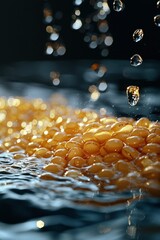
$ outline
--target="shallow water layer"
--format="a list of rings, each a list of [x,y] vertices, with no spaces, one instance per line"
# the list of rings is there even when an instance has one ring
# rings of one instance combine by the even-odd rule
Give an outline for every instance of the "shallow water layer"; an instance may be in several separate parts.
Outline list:
[[[0,153],[0,239],[5,240],[27,240],[30,238],[37,240],[49,240],[53,239],[66,240],[74,240],[91,239],[96,240],[111,239],[137,239],[158,240],[160,237],[160,209],[159,198],[147,194],[140,189],[117,193],[112,185],[103,194],[96,185],[83,178],[81,182],[70,178],[55,177],[55,181],[44,181],[39,179],[40,169],[43,162],[30,158],[20,162],[13,160],[11,153]],[[59,89],[73,106],[88,107],[96,109],[100,107],[105,107],[109,114],[115,114],[121,116],[146,116],[153,120],[159,120],[159,90],[156,86],[159,76],[159,72],[153,63],[149,63],[143,70],[143,75],[139,70],[132,71],[125,62],[120,62],[111,68],[108,94],[104,93],[98,101],[90,101],[90,97],[85,92],[89,84],[84,78],[92,73],[88,69],[86,63],[78,67],[78,73],[85,72],[82,84],[77,85],[78,81],[73,73],[71,75],[70,67],[66,69],[63,65],[54,66],[54,64],[43,65],[44,68],[40,75],[36,75],[37,82],[31,85],[26,81],[31,78],[33,70],[27,71],[32,66],[24,64],[12,64],[9,76],[4,72],[1,77],[1,95],[9,96],[14,95],[22,95],[28,97],[42,97],[45,99],[57,89],[53,88],[47,78],[47,72],[57,68],[62,70],[62,88]],[[138,105],[132,108],[128,104],[126,98],[123,84],[119,84],[122,78],[129,83],[134,79],[141,78],[142,92],[141,99]],[[42,65],[39,63],[34,63],[32,67],[37,74]],[[64,90],[64,87],[70,87],[66,84],[65,79],[70,79],[72,90]],[[123,74],[118,71],[120,64],[124,65],[123,70]],[[153,82],[147,79],[149,72]],[[41,82],[37,79],[41,77]],[[25,79],[25,83],[21,82]]]

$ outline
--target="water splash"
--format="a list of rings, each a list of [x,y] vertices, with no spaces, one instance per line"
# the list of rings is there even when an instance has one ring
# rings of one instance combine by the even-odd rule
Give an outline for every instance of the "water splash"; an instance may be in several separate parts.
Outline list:
[[[144,35],[143,29],[136,29],[133,34],[133,41],[137,42],[141,41]]]
[[[135,67],[136,67],[142,64],[143,60],[141,56],[138,54],[134,54],[130,59],[130,64]]]
[[[140,97],[139,91],[139,87],[137,86],[128,86],[126,90],[127,98],[128,98],[128,102],[131,106],[135,106],[138,102]]]

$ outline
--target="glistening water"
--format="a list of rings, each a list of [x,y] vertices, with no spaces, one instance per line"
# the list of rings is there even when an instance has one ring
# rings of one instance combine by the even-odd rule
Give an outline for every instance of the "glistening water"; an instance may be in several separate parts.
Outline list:
[[[109,186],[106,192],[101,192],[94,183],[89,182],[87,178],[82,178],[81,182],[68,177],[55,177],[55,181],[48,181],[40,180],[39,176],[44,159],[39,160],[32,157],[18,161],[13,160],[12,153],[6,153],[0,152],[0,239],[5,240],[28,240],[29,238],[37,240],[49,240],[53,239],[64,240],[76,240],[91,239],[95,240],[112,239],[110,240],[137,239],[158,240],[160,237],[160,208],[159,197],[150,195],[146,193],[141,189],[133,189],[123,192],[117,192],[113,186]],[[160,75],[158,62],[150,62],[144,63],[140,70],[128,67],[128,62],[124,61],[113,61],[102,62],[108,69],[108,74],[105,80],[108,86],[107,90],[100,95],[98,99],[92,98],[87,91],[89,86],[95,83],[100,73],[91,71],[90,67],[91,63],[86,61],[79,62],[55,63],[50,62],[14,63],[3,67],[0,78],[1,82],[0,92],[1,96],[8,96],[41,97],[46,99],[53,93],[58,91],[66,97],[71,105],[87,108],[85,107],[97,109],[101,108],[111,114],[118,116],[131,116],[137,118],[142,116],[146,116],[155,121],[159,120],[159,111],[160,99],[158,85]],[[136,106],[129,106],[126,94],[126,86],[132,85],[134,81],[140,88],[140,99]],[[59,72],[60,83],[58,87],[51,84],[50,72]]]

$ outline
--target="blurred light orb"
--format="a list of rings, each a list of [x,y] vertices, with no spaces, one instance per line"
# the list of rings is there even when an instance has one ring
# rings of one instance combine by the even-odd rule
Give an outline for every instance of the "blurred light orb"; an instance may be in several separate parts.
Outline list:
[[[82,26],[82,22],[78,17],[78,20],[77,18],[73,24],[72,23],[72,28],[75,30],[77,30],[81,28]]]
[[[78,6],[82,4],[83,0],[74,0],[74,4]]]
[[[63,46],[59,46],[57,50],[57,54],[60,56],[64,55],[66,52],[66,48]]]
[[[105,92],[106,91],[108,86],[106,82],[105,81],[101,81],[98,86],[98,90],[101,92]]]
[[[112,36],[106,36],[106,37],[104,41],[104,42],[106,46],[111,46],[113,44],[113,40]]]
[[[50,35],[50,39],[53,41],[55,41],[59,38],[59,34],[55,32]]]
[[[46,50],[46,54],[49,55],[51,55],[53,52],[54,51],[52,47],[51,46],[47,46]]]

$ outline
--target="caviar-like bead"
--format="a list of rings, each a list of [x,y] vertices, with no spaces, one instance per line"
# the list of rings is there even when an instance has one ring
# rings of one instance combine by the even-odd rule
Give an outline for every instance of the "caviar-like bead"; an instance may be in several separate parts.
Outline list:
[[[88,132],[84,133],[82,137],[83,137],[83,141],[85,142],[90,141],[96,141],[95,134],[92,132]]]
[[[160,169],[156,168],[158,167],[152,166],[147,166],[149,167],[145,167],[142,173],[143,176],[148,178],[151,179],[149,178],[153,179],[157,179],[160,180]]]
[[[99,150],[100,146],[98,142],[94,141],[88,141],[84,143],[83,149],[86,153],[90,154],[94,154],[99,152]]]
[[[71,148],[68,152],[67,159],[70,160],[74,157],[79,156],[79,157],[83,157],[84,155],[83,150],[79,147],[75,147]]]
[[[144,117],[140,118],[135,124],[137,126],[143,127],[147,127],[148,128],[150,124],[150,122],[148,118]]]
[[[83,176],[83,174],[81,173],[82,172],[74,169],[69,169],[71,170],[66,171],[64,175],[66,177],[77,178]]]
[[[19,146],[11,146],[8,150],[9,152],[13,152],[22,151],[23,149]]]
[[[87,165],[92,165],[94,163],[99,163],[103,161],[103,160],[102,156],[98,155],[93,156],[95,155],[90,156],[87,160]]]
[[[89,166],[87,170],[88,170],[88,172],[92,173],[96,173],[100,171],[105,168],[105,167],[103,163],[93,163],[93,165]]]
[[[107,151],[108,152],[120,152],[123,146],[123,142],[121,140],[114,138],[112,138],[108,140],[105,144],[105,148]]]
[[[145,145],[145,141],[143,137],[137,136],[131,136],[127,138],[126,137],[125,143],[130,146],[136,148],[137,148],[141,147]]]
[[[138,156],[139,158],[140,153],[135,149],[129,146],[125,145],[122,149],[122,155],[129,160],[136,159]]]
[[[21,153],[15,153],[13,156],[13,158],[16,160],[23,159],[27,156],[25,154]]]
[[[45,158],[46,157],[47,158],[51,156],[48,152],[48,149],[44,148],[37,148],[34,153],[35,156],[40,157],[44,157]]]
[[[160,144],[154,143],[150,143],[146,144],[142,149],[142,152],[145,153],[158,153],[159,155],[160,151]]]
[[[121,177],[123,178],[119,178],[116,182],[116,184],[119,190],[123,190],[126,189],[131,188],[131,184],[130,180],[126,177]]]
[[[111,133],[107,131],[104,131],[100,132],[95,133],[95,135],[94,135],[97,140],[99,143],[103,143],[107,141],[106,140],[111,138]]]
[[[101,170],[96,174],[101,178],[112,178],[114,175],[114,171],[112,169],[108,169],[106,168]]]
[[[129,137],[129,134],[127,133],[121,132],[117,132],[115,133],[114,133],[112,137],[115,138],[116,138],[124,142],[127,140],[125,139]]]
[[[54,153],[55,157],[56,156],[64,157],[65,158],[68,153],[68,150],[64,148],[60,149],[57,149]]]
[[[39,179],[48,180],[55,180],[55,178],[52,174],[51,176],[51,173],[42,173],[39,177],[41,178]]]
[[[45,166],[44,167],[43,169],[48,172],[50,172],[56,174],[61,174],[62,172],[63,167],[61,165],[53,163],[51,163]]]
[[[78,168],[82,168],[82,167],[86,166],[86,160],[84,158],[77,156],[75,157],[73,157],[68,163],[69,166],[73,166]]]
[[[121,130],[123,128],[128,124],[126,121],[119,121],[121,122],[117,122],[113,124],[112,123],[111,130],[117,132]]]
[[[64,127],[64,131],[67,133],[75,133],[79,131],[79,124],[76,122],[68,122],[70,123],[66,123]]]
[[[130,169],[130,164],[127,162],[123,160],[119,160],[115,165],[115,167],[116,169],[124,174],[126,174],[130,172],[131,168]]]
[[[67,140],[67,136],[66,133],[62,132],[56,132],[53,137],[54,141],[61,142]]]
[[[70,149],[74,147],[80,147],[80,143],[75,141],[68,141],[67,143],[66,141],[65,147],[66,149]]]
[[[118,161],[119,160],[124,158],[124,156],[123,156],[119,153],[115,152],[113,153],[109,153],[103,157],[105,158],[102,160],[106,163],[110,164]]]
[[[139,136],[145,138],[148,136],[149,132],[149,130],[147,128],[143,127],[135,127],[131,133],[131,136]]]
[[[67,160],[64,158],[60,156],[55,156],[51,159],[51,163],[57,164],[63,166],[64,168],[67,164]]]
[[[156,143],[160,144],[160,135],[157,135],[156,133],[152,133],[148,135],[146,139],[147,143]]]

